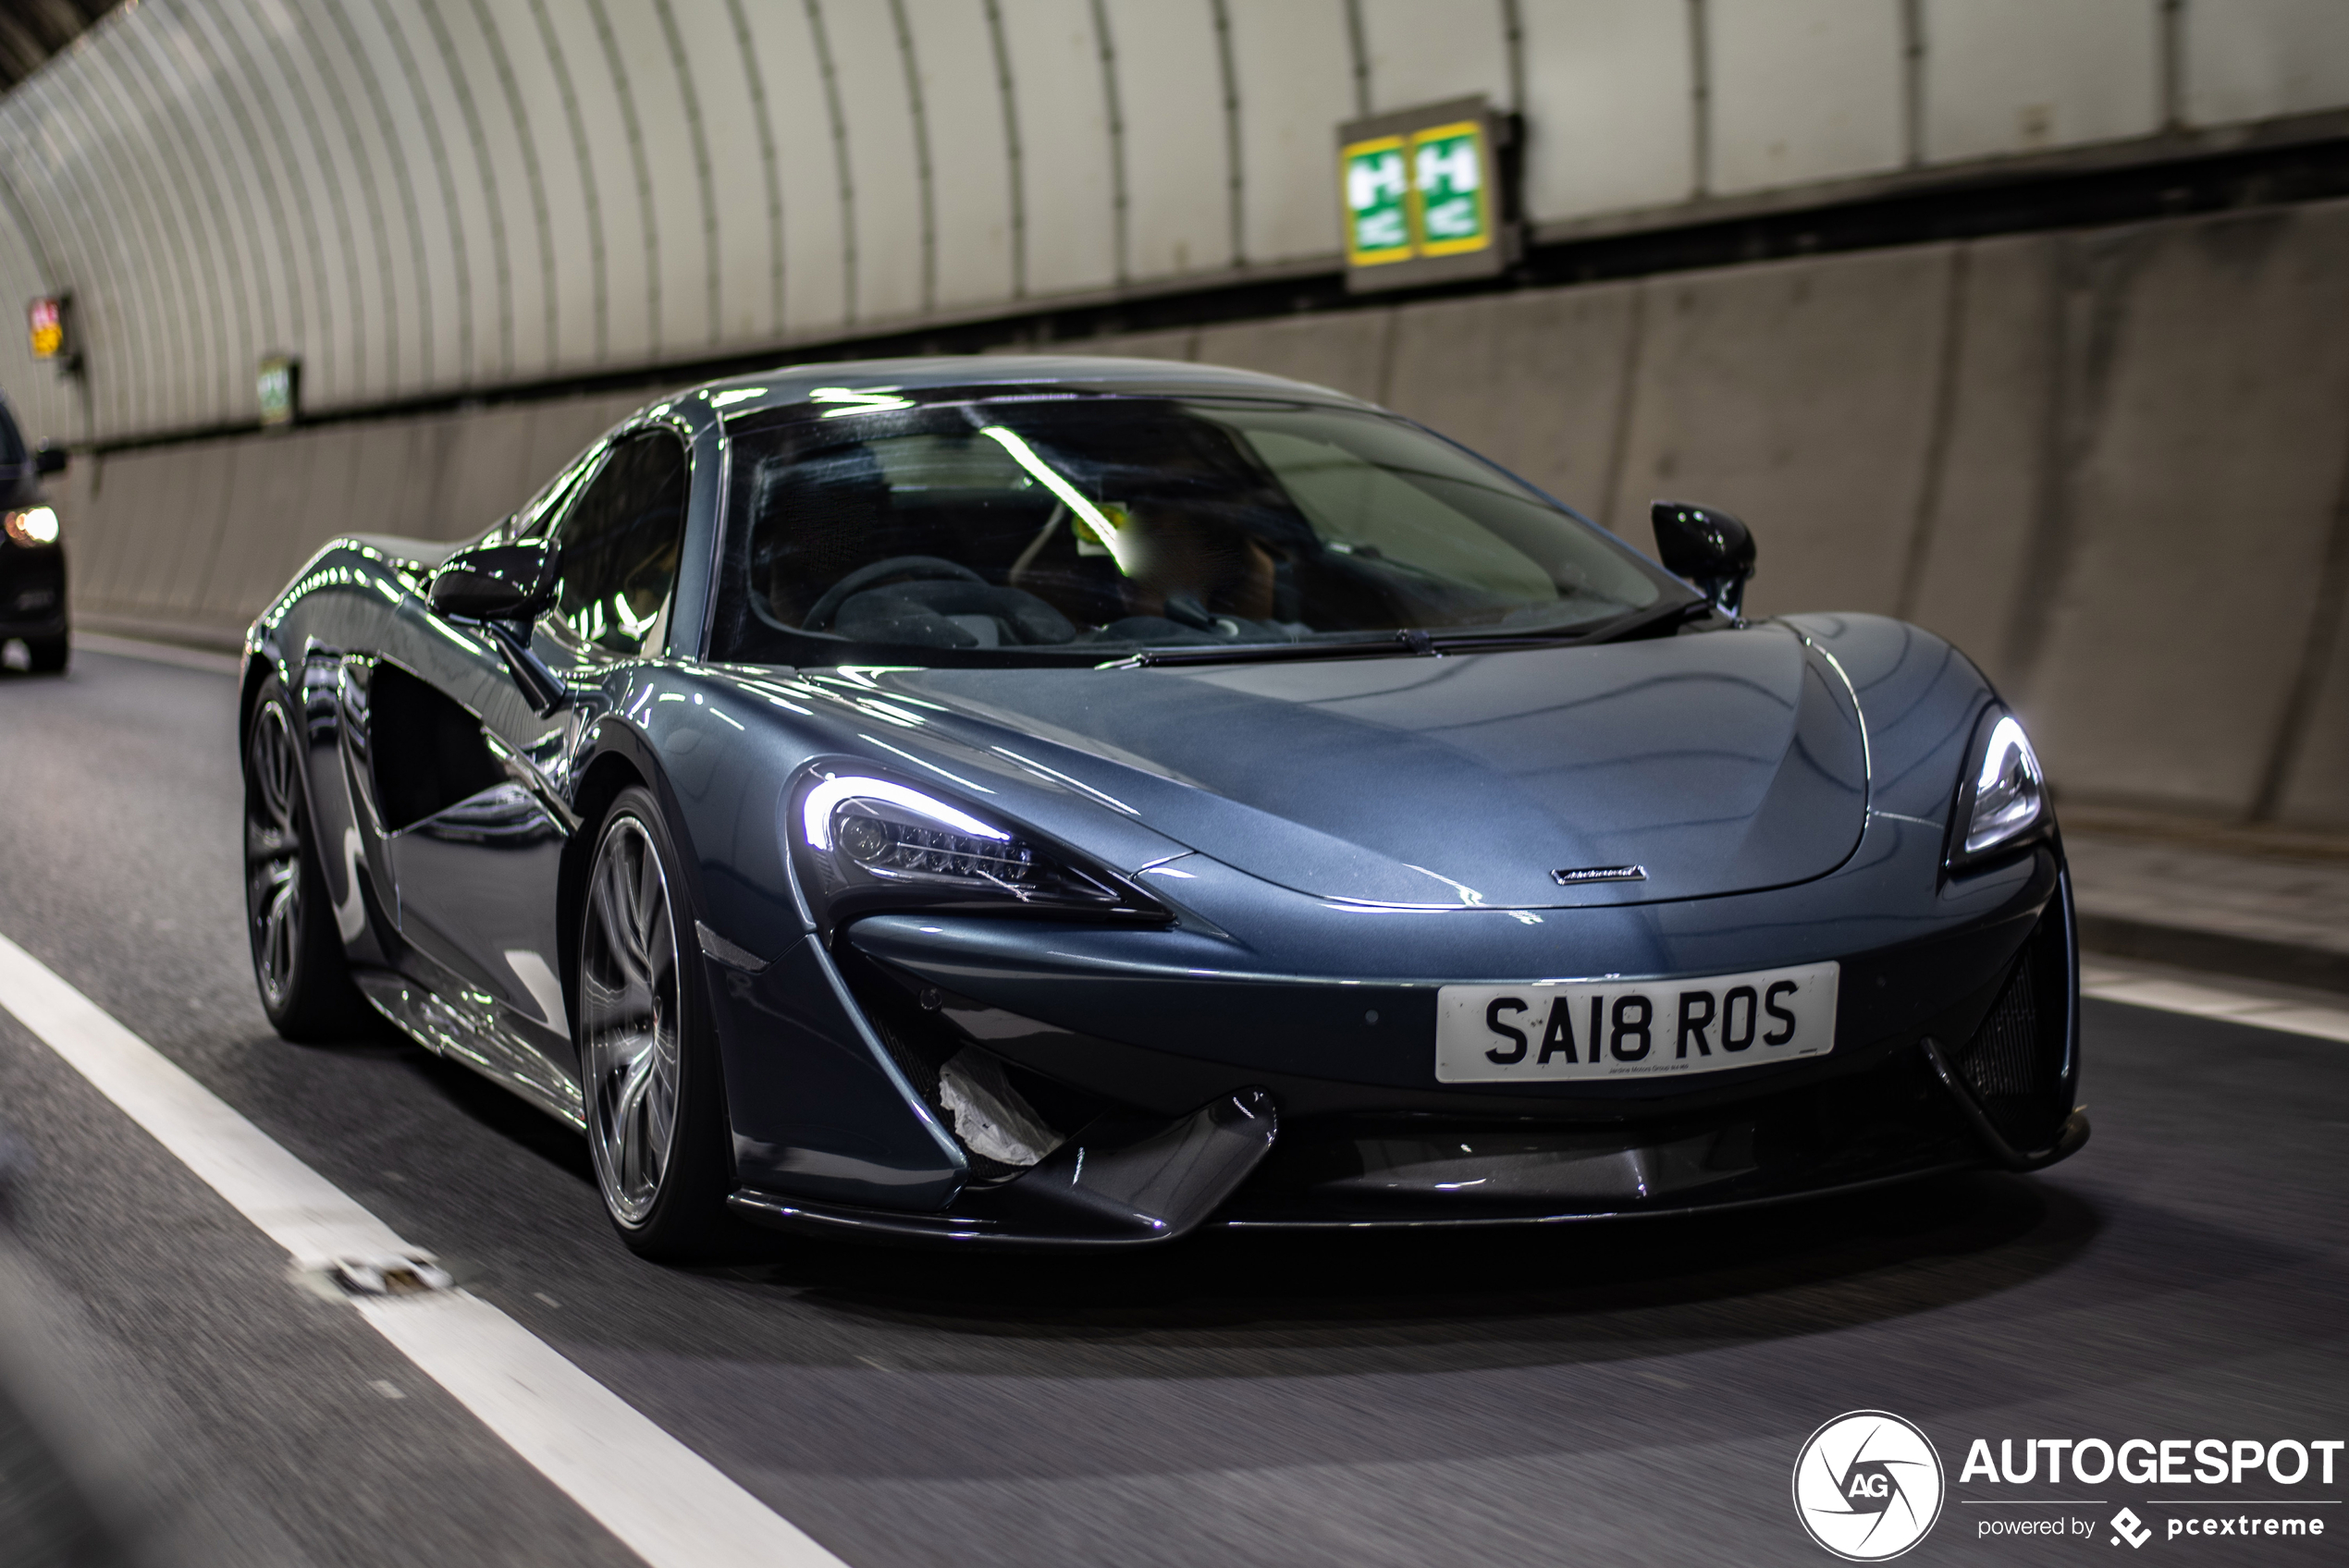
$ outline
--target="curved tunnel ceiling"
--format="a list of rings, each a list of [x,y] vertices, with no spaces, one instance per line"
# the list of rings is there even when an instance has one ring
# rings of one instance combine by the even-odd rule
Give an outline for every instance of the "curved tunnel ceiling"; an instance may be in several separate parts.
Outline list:
[[[351,408],[788,345],[1118,290],[1336,265],[1333,129],[1355,115],[1479,92],[1526,115],[1528,215],[1546,222],[2059,143],[2152,135],[2167,118],[2247,118],[2349,102],[2349,14],[2330,0],[2226,0],[2271,17],[2266,55],[2194,33],[2198,0],[2179,34],[2146,0],[1987,10],[1962,0],[136,0],[100,22],[0,104],[0,285],[17,300],[68,288],[89,374],[71,383],[30,361],[19,332],[0,344],[0,376],[34,430],[89,440],[252,421],[260,356],[299,354],[307,409]],[[2190,51],[2189,102],[2164,104],[2164,51]],[[2056,80],[2006,82],[2022,57]]]

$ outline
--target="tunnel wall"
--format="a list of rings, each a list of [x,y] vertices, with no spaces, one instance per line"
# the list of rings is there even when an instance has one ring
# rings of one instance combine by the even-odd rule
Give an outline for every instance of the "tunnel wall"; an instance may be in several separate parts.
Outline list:
[[[1915,247],[1058,345],[1063,349],[1208,361],[1295,376],[1384,402],[1457,436],[1645,545],[1651,497],[1699,498],[1746,516],[1762,544],[1753,610],[1854,609],[1905,616],[1952,638],[1984,666],[2028,717],[2059,786],[2073,799],[2233,819],[2349,827],[2349,202],[2335,202],[2097,230]],[[77,608],[90,622],[232,635],[326,536],[351,529],[453,538],[486,528],[642,397],[532,403],[143,449],[78,465],[65,498],[75,546]]]
[[[69,383],[30,359],[23,333],[0,331],[0,382],[37,436],[104,445],[256,422],[260,359],[298,355],[308,410],[351,412],[1092,301],[1134,300],[1339,270],[1334,129],[1348,118],[1475,93],[1522,116],[1525,215],[1539,243],[1970,178],[2218,152],[2349,110],[2349,7],[2335,0],[705,0],[689,5],[570,0],[147,0],[117,9],[0,102],[0,300],[70,290],[85,373]]]

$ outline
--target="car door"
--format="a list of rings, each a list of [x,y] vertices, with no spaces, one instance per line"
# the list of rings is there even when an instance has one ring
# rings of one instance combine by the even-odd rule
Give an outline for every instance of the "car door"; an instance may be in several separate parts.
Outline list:
[[[444,622],[444,646],[467,639],[478,651],[444,664],[446,678],[429,683],[378,667],[370,694],[379,734],[404,725],[400,743],[378,742],[377,758],[406,758],[411,797],[401,815],[413,821],[395,834],[402,934],[461,982],[457,997],[434,987],[457,1011],[474,1011],[492,1060],[476,1062],[527,1091],[575,1096],[575,1064],[562,988],[557,896],[563,851],[571,827],[560,776],[567,742],[603,703],[599,679],[611,663],[658,648],[670,608],[684,521],[688,465],[683,445],[665,429],[625,435],[568,504],[546,519],[560,551],[561,582],[555,605],[534,630],[533,650],[572,692],[566,705],[542,715],[524,697],[500,654],[474,631]],[[379,763],[378,789],[388,803],[400,792]],[[547,1064],[559,1069],[560,1080],[528,1081]]]

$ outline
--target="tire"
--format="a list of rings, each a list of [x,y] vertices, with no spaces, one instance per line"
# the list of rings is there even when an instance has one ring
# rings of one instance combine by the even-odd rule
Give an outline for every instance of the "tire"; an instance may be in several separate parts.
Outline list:
[[[291,717],[281,683],[272,675],[264,684],[245,737],[243,835],[247,925],[256,984],[265,1015],[276,1032],[289,1041],[311,1043],[354,1038],[369,1032],[370,1013],[352,984],[314,844],[302,785],[298,721]]]
[[[657,802],[649,791],[634,786],[619,794],[602,822],[580,910],[576,1042],[591,1155],[607,1214],[627,1246],[647,1258],[680,1260],[704,1253],[724,1234],[731,1167],[723,1096],[691,933],[692,918],[681,865]]]
[[[26,641],[30,670],[34,673],[63,673],[68,668],[70,647],[68,636],[62,633],[53,637],[31,639]]]

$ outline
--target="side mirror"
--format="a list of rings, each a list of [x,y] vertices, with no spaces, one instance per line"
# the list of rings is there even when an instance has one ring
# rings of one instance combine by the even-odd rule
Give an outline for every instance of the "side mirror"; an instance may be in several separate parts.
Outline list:
[[[432,577],[428,601],[437,612],[456,619],[486,621],[529,621],[552,604],[558,582],[559,550],[547,541],[532,540],[512,544],[481,545],[453,554]]]
[[[1686,503],[1656,499],[1650,509],[1660,560],[1670,570],[1698,587],[1726,616],[1739,618],[1745,582],[1755,574],[1755,547],[1751,532],[1740,519],[1723,510]]]
[[[33,457],[35,472],[43,477],[65,472],[68,464],[68,451],[53,441],[43,441],[36,447]]]

